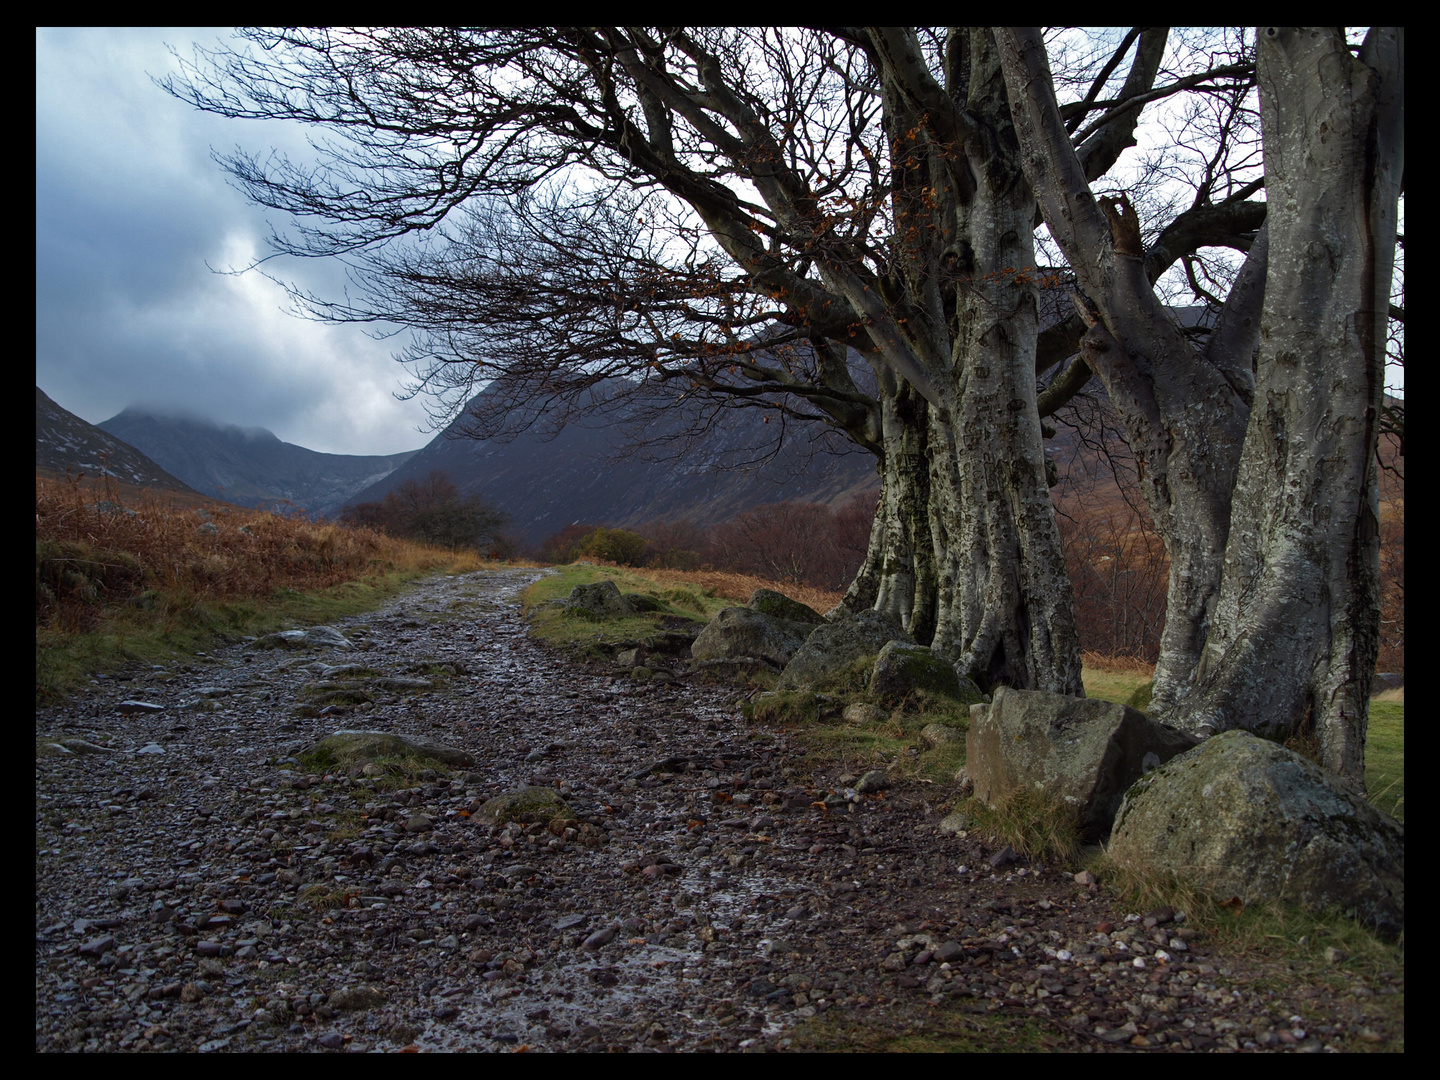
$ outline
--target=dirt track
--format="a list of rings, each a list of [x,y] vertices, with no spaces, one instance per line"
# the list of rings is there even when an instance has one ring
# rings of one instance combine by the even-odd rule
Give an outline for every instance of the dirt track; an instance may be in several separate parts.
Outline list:
[[[1002,863],[977,840],[936,834],[952,793],[909,780],[880,794],[849,797],[843,772],[810,767],[780,731],[745,726],[727,689],[636,682],[570,665],[528,640],[514,597],[536,572],[503,570],[438,580],[410,589],[384,610],[338,624],[355,649],[300,653],[233,648],[125,682],[99,682],[67,706],[37,713],[37,744],[70,739],[72,753],[36,758],[36,1050],[769,1050],[848,1045],[1082,1050],[1341,1049],[1404,1044],[1376,1006],[1404,985],[1354,983],[1346,993],[1285,986],[1283,972],[1221,955],[1166,913],[1128,913],[1060,869]],[[474,754],[474,770],[417,777],[404,786],[300,772],[293,754],[336,728],[378,728],[433,738]],[[523,783],[555,786],[583,825],[568,835],[480,823],[484,800]],[[326,665],[359,664],[381,675],[332,675],[330,685],[364,688],[372,703],[310,717]],[[121,701],[159,704],[159,712],[124,712]],[[430,678],[428,690],[379,679]]]

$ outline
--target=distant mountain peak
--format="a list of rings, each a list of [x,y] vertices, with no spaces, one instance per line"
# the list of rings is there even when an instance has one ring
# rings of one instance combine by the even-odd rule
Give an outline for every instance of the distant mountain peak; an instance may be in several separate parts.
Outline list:
[[[416,452],[372,456],[327,454],[284,442],[267,429],[224,424],[196,416],[136,404],[98,425],[101,429],[140,448],[155,461],[202,493],[243,505],[266,507],[283,505],[317,515],[335,516],[358,492],[384,478]]]

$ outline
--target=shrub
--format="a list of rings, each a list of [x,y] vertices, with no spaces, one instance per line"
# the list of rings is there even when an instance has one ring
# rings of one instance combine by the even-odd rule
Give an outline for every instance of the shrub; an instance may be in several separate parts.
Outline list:
[[[622,565],[639,566],[644,563],[647,540],[644,536],[624,530],[600,527],[585,536],[578,545],[578,553]]]

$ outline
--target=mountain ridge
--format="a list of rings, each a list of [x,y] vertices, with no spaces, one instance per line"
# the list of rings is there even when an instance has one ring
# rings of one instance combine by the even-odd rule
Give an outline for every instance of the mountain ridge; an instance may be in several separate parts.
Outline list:
[[[238,427],[191,416],[175,415],[132,405],[96,427],[135,446],[164,468],[202,493],[240,505],[269,508],[296,508],[317,516],[334,516],[360,491],[385,477],[419,451],[370,456],[329,454],[282,441],[268,429]]]
[[[158,464],[136,447],[88,422],[56,403],[36,385],[36,472],[62,477],[67,475],[111,478],[124,484],[164,490],[187,495],[200,495],[193,488]]]

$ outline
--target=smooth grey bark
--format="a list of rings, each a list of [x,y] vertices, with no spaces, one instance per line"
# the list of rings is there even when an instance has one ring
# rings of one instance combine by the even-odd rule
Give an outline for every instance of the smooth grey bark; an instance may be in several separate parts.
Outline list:
[[[1139,469],[1142,493],[1170,557],[1166,620],[1156,671],[1152,709],[1163,714],[1189,691],[1208,634],[1222,575],[1230,518],[1230,501],[1253,390],[1248,366],[1258,330],[1258,298],[1263,294],[1267,249],[1263,239],[1251,247],[1246,266],[1221,318],[1227,332],[1214,334],[1205,349],[1193,347],[1154,290],[1134,211],[1123,197],[1102,203],[1091,192],[1086,171],[1063,124],[1040,31],[1034,27],[997,30],[1025,171],[1036,191],[1046,221],[1075,273],[1085,299],[1080,312],[1089,326],[1080,353],[1102,380],[1123,421]]]
[[[1262,325],[1257,390],[1236,483],[1224,581],[1198,675],[1199,686],[1176,710],[1175,719],[1188,728],[1217,731],[1240,726],[1279,738],[1314,728],[1323,765],[1363,788],[1369,690],[1379,645],[1379,519],[1376,450],[1383,397],[1385,341],[1400,186],[1403,175],[1403,28],[1373,28],[1358,58],[1352,55],[1339,28],[1260,28],[1257,52],[1272,254]]]
[[[881,370],[885,438],[881,507],[886,519],[872,533],[872,550],[846,604],[866,602],[893,617],[984,688],[1006,685],[1070,694],[1083,694],[1073,602],[1048,488],[1035,388],[1038,315],[1033,238],[1035,200],[1020,169],[994,38],[986,27],[952,31],[947,51],[949,86],[943,90],[927,73],[912,34],[891,27],[869,31],[884,79],[888,122],[897,144],[895,280],[889,283],[887,318],[900,332],[886,339],[884,324],[871,324],[883,358],[903,343],[918,359],[909,367]],[[911,368],[923,369],[928,386],[909,385]]]

